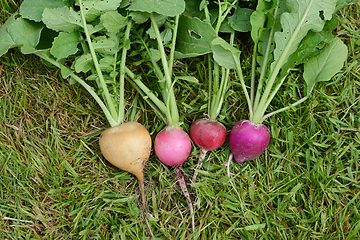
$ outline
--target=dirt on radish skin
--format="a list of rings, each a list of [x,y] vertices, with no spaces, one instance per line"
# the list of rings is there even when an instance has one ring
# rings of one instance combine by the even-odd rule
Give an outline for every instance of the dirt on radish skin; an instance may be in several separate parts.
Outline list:
[[[261,124],[255,124],[248,120],[241,120],[234,125],[229,135],[229,143],[231,151],[236,161],[240,163],[247,161],[252,160],[260,156],[265,150],[269,143],[270,139],[270,134],[268,129],[265,125]]]
[[[191,150],[191,141],[189,135],[179,127],[173,127],[167,126],[158,133],[155,139],[154,145],[155,153],[159,158],[161,162],[170,166],[180,165],[189,157]]]
[[[191,138],[197,146],[201,147],[205,150],[209,151],[214,150],[222,146],[226,139],[227,133],[226,129],[223,124],[215,120],[203,118],[195,121],[190,127],[189,132]]]

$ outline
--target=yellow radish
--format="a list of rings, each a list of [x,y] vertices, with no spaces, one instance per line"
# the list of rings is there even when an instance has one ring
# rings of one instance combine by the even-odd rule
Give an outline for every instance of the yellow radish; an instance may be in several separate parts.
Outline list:
[[[100,137],[99,142],[101,152],[107,161],[108,161],[113,165],[121,169],[129,172],[136,176],[139,182],[142,201],[143,205],[143,209],[146,214],[147,211],[144,184],[144,179],[143,168],[151,153],[152,143],[150,135],[146,128],[138,122],[127,122],[107,129],[103,131]],[[150,234],[153,236],[151,229],[145,216],[146,222],[150,230]]]

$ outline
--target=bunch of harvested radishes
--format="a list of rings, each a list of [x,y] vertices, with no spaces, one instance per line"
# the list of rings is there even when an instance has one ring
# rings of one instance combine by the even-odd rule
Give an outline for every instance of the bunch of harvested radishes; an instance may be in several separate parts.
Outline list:
[[[226,1],[218,0],[216,5],[202,0],[194,11],[184,0],[164,1],[135,0],[131,1],[112,0],[102,1],[79,0],[75,1],[43,0],[40,5],[37,0],[24,0],[19,12],[10,17],[0,29],[0,57],[11,48],[20,47],[23,54],[34,54],[60,69],[63,78],[82,85],[99,104],[111,127],[102,132],[99,142],[101,153],[111,164],[136,176],[139,181],[144,212],[147,213],[144,185],[144,166],[152,151],[152,140],[148,130],[125,111],[126,102],[124,96],[125,82],[133,87],[167,126],[155,136],[154,147],[155,153],[162,163],[174,167],[179,183],[187,199],[192,217],[192,228],[195,232],[193,206],[184,179],[182,165],[191,153],[191,141],[201,149],[198,163],[193,176],[194,184],[207,152],[221,147],[227,139],[227,130],[217,119],[231,87],[240,86],[247,103],[249,120],[242,120],[234,124],[228,137],[230,150],[228,166],[232,157],[239,163],[255,159],[264,152],[270,142],[270,132],[261,122],[275,114],[292,108],[306,100],[318,81],[328,81],[341,69],[347,56],[347,49],[340,39],[335,37],[326,42],[311,40],[315,32],[327,31],[331,33],[333,29],[324,27],[331,19],[336,9],[342,7],[332,0],[296,1],[292,0],[282,1],[259,0],[256,9],[239,8],[238,0]],[[203,56],[208,63],[207,81],[204,85],[208,87],[207,95],[208,99],[206,117],[195,121],[189,129],[190,137],[181,127],[175,87],[178,81],[197,82],[193,76],[174,76],[173,67],[175,59],[189,58]],[[265,114],[271,102],[291,71],[299,64],[303,65],[303,77],[306,85],[304,97],[286,107]],[[235,41],[237,33],[250,31],[253,44],[251,76],[247,82],[243,75],[240,58],[241,54]],[[135,70],[138,64],[144,64],[157,79],[157,86],[152,90]],[[218,12],[212,17],[210,12]],[[137,58],[136,63],[129,61]],[[150,225],[146,220],[152,236]],[[309,48],[313,51],[302,51]]]

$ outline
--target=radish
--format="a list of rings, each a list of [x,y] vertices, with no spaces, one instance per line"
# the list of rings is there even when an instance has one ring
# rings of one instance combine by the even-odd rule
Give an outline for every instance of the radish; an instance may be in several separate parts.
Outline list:
[[[201,148],[198,161],[192,180],[193,184],[195,183],[199,170],[202,166],[206,156],[207,152],[217,149],[222,146],[226,139],[227,133],[225,126],[223,124],[216,120],[219,115],[230,84],[230,69],[227,69],[216,62],[215,55],[207,54],[208,64],[207,84],[208,90],[207,112],[208,118],[201,118],[192,123],[189,132],[191,138],[196,145]],[[226,11],[226,6],[220,13],[215,22],[216,24],[215,28],[212,28],[209,14],[205,14],[206,17],[205,22],[199,22],[198,18],[190,19],[187,17],[183,17],[183,24],[188,27],[183,27],[182,35],[191,33],[194,27],[197,28],[202,28],[210,30],[208,34],[214,37],[218,35],[220,31],[220,27],[230,11]],[[235,39],[235,32],[233,31],[230,35],[230,43],[233,44]],[[189,48],[185,47],[185,49],[181,49],[186,54]],[[206,3],[203,8],[207,9]],[[194,24],[190,24],[193,19]]]
[[[121,25],[116,21],[116,28],[112,28],[114,21],[110,18],[102,18],[101,14],[117,12],[121,1],[107,6],[104,10],[92,14],[93,20],[89,20],[86,9],[88,5],[82,0],[78,0],[76,6],[66,2],[58,3],[63,11],[74,14],[68,15],[62,13],[58,14],[60,8],[51,8],[51,1],[44,1],[42,12],[35,16],[32,13],[35,0],[29,0],[19,9],[24,16],[9,19],[9,26],[21,26],[21,29],[12,29],[10,34],[17,34],[25,31],[29,33],[35,30],[36,37],[30,35],[28,39],[36,39],[37,43],[32,40],[24,48],[26,53],[33,53],[60,69],[63,79],[69,79],[73,83],[77,82],[85,88],[98,104],[111,127],[103,131],[99,140],[101,152],[110,163],[119,168],[135,175],[139,181],[142,204],[142,213],[146,215],[147,211],[145,196],[143,168],[151,153],[151,139],[147,130],[140,123],[134,122],[125,123],[125,102],[124,98],[125,80],[125,68],[130,41],[129,37],[132,26],[131,18],[121,18],[125,21]],[[44,44],[40,49],[36,49],[43,27],[59,33],[54,39],[44,38]],[[26,31],[27,25],[32,26],[28,20],[22,17],[30,16],[38,18],[37,22],[42,21],[41,28],[36,29],[32,27]],[[95,30],[90,22],[100,18],[103,25]],[[60,16],[66,15],[69,22],[77,23],[71,27],[66,24],[58,24],[64,19]],[[107,42],[98,47],[100,38],[111,39],[111,45]],[[129,110],[128,119],[136,118],[136,112]],[[146,216],[145,220],[151,236],[154,237]],[[87,83],[88,78],[94,80],[95,84],[91,85]],[[20,42],[10,46],[22,46],[26,44]],[[93,3],[94,9],[99,7],[100,3]],[[19,39],[21,38],[8,35],[9,39]],[[118,41],[118,35],[122,37],[123,43]],[[13,24],[12,21],[18,21],[22,24]],[[48,49],[43,49],[44,46],[52,46]],[[85,57],[87,63],[82,62]],[[123,42],[129,44],[125,46]],[[114,43],[119,45],[114,47]],[[85,76],[85,80],[81,76]]]
[[[268,129],[265,125],[261,124],[255,124],[248,120],[241,120],[234,125],[229,135],[229,143],[231,151],[233,154],[234,158],[238,163],[242,163],[246,161],[252,160],[260,156],[265,150],[269,143],[270,139],[270,134]]]
[[[142,201],[144,205],[146,204],[145,197],[143,168],[151,153],[151,138],[149,133],[144,126],[137,122],[128,122],[107,129],[103,131],[100,137],[99,142],[101,152],[107,161],[108,161],[113,165],[121,169],[129,172],[136,176],[139,182],[141,193]]]
[[[214,150],[222,146],[226,139],[227,134],[225,126],[219,122],[215,120],[204,118],[195,121],[191,126],[189,130],[189,135],[190,133],[191,138],[197,146],[201,147],[207,151]]]
[[[168,126],[161,130],[157,135],[155,139],[155,153],[163,163],[172,166],[180,165],[187,159],[190,154],[191,148],[191,142],[188,134],[178,127],[173,127]]]
[[[192,230],[195,231],[195,224],[193,208],[189,193],[186,186],[182,165],[189,156],[191,151],[191,141],[189,135],[180,128],[178,107],[176,101],[173,87],[177,79],[181,79],[191,81],[192,78],[188,76],[177,77],[172,81],[172,71],[174,56],[176,39],[179,22],[179,15],[177,15],[171,20],[173,25],[172,30],[172,38],[170,48],[170,55],[167,57],[165,50],[163,37],[160,32],[158,24],[153,13],[149,13],[149,17],[151,21],[151,27],[157,41],[158,50],[160,57],[162,69],[154,58],[149,59],[150,65],[157,76],[163,100],[162,102],[130,69],[125,68],[126,73],[131,79],[134,85],[144,98],[159,116],[164,120],[167,125],[164,129],[159,132],[155,138],[154,146],[155,152],[161,162],[167,165],[174,167],[177,179],[186,199],[192,219]],[[140,31],[135,33],[144,45],[143,47],[147,50],[147,54],[142,57],[153,56]]]
[[[190,127],[189,132],[191,138],[195,144],[199,147],[201,147],[200,154],[197,166],[193,176],[192,182],[195,183],[198,172],[197,170],[201,168],[205,158],[207,152],[218,148],[222,146],[225,141],[227,136],[227,132],[225,126],[219,122],[215,120],[204,118],[196,120]]]

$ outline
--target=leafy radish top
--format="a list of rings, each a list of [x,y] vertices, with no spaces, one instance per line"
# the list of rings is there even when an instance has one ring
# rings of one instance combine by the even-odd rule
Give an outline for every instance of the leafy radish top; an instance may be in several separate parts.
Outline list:
[[[235,8],[235,12],[224,21],[220,27],[211,25],[204,17],[209,10],[207,4],[203,5],[204,14],[188,14],[194,16],[182,16],[180,20],[181,27],[179,33],[182,37],[178,39],[177,57],[195,56],[212,53],[215,60],[219,65],[235,71],[246,98],[249,110],[249,120],[255,123],[260,123],[269,116],[291,108],[305,101],[313,89],[316,82],[323,81],[329,81],[342,67],[347,57],[347,46],[338,38],[333,36],[332,31],[338,24],[333,15],[336,10],[355,1],[321,0],[286,0],[281,1],[271,0],[259,0],[255,11],[241,8],[235,4],[236,0],[220,6],[219,12]],[[267,109],[291,71],[298,70],[294,67],[303,64],[303,77],[305,85],[305,91],[298,100],[281,109],[265,114]],[[246,31],[251,30],[251,36],[254,43],[251,80],[246,82],[242,73],[240,57],[241,53],[229,40],[226,36],[220,37],[216,35],[216,28],[226,33],[237,31]],[[202,17],[203,21],[198,18]]]

